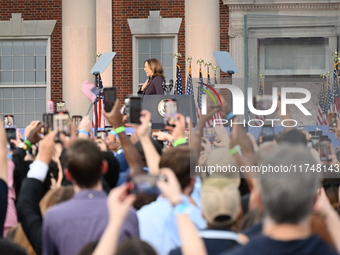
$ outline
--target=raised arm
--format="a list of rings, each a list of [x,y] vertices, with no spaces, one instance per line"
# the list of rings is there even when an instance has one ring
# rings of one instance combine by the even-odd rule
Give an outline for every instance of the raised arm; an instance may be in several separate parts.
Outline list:
[[[176,216],[178,229],[180,237],[182,254],[185,255],[189,255],[193,254],[198,255],[205,255],[207,254],[205,246],[202,239],[198,235],[197,229],[186,212],[185,209],[185,204],[182,203],[181,198],[181,190],[180,185],[173,171],[170,169],[161,169],[161,173],[166,176],[166,181],[158,181],[157,185],[161,189],[162,193],[169,201],[174,207],[175,212]]]
[[[326,226],[333,241],[335,246],[338,253],[340,253],[340,220],[339,216],[330,203],[326,195],[324,188],[321,188],[316,202],[314,208],[314,210],[322,214],[325,218],[325,220]],[[339,196],[340,194],[340,188],[339,190]]]
[[[123,184],[118,187],[113,189],[110,193],[107,200],[109,215],[109,222],[95,250],[91,255],[110,255],[115,254],[118,245],[118,241],[120,230],[127,215],[130,207],[135,199],[135,195],[128,195],[128,189],[127,184]]]
[[[123,149],[126,153],[124,153],[127,162],[130,168],[130,175],[139,174],[143,173],[143,163],[141,158],[138,152],[135,147],[130,140],[123,130],[122,115],[120,112],[119,103],[120,105],[119,100],[116,100],[115,104],[112,110],[108,113],[104,110],[104,115],[107,120],[112,126],[116,133],[118,133],[119,138]],[[121,132],[117,132],[117,128],[121,128]]]
[[[39,203],[46,191],[43,183],[48,173],[48,165],[51,161],[54,150],[54,138],[57,132],[53,132],[48,134],[39,144],[39,152],[35,161],[30,165],[30,169],[25,180],[23,181],[17,205],[18,218],[29,241],[37,254],[41,254],[42,239],[41,241],[42,233],[42,216],[40,210]]]
[[[149,173],[155,175],[159,174],[159,168],[160,156],[153,144],[151,140],[149,133],[148,135],[149,126],[151,119],[151,113],[145,110],[144,109],[141,113],[141,125],[137,126],[135,126],[135,129],[137,133],[143,149],[146,160],[147,165],[149,168]]]

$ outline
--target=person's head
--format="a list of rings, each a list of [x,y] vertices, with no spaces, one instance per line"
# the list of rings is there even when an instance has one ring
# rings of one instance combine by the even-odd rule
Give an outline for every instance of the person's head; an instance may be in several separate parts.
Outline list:
[[[268,177],[264,176],[260,179],[260,192],[261,200],[263,204],[266,216],[277,224],[298,224],[306,220],[310,214],[314,202],[316,198],[316,194],[321,180],[319,175],[310,171],[301,173],[302,174],[293,172],[287,172],[283,175],[276,173]],[[264,166],[269,166],[289,169],[290,166],[298,166],[308,164],[311,166],[317,163],[307,147],[303,145],[293,145],[289,143],[282,143],[260,163]]]
[[[141,240],[137,239],[128,239],[128,240],[122,243],[118,248],[116,253],[114,254],[119,255],[155,255],[157,254],[153,248],[147,243]]]
[[[146,167],[146,160],[144,151],[141,143],[139,139],[134,145],[136,149],[141,157],[141,158],[145,165]],[[151,138],[150,138],[152,142],[152,143],[159,155],[163,154],[162,153],[162,148],[159,142]]]
[[[322,180],[322,185],[329,200],[333,207],[333,208],[337,209],[340,205],[339,200],[339,194],[340,178],[326,178]]]
[[[83,139],[79,139],[72,143],[69,149],[67,149],[65,160],[65,174],[70,181],[74,182],[81,188],[91,188],[95,187],[98,183],[100,179],[101,174],[104,174],[107,170],[107,162],[103,161],[103,157],[101,152],[97,145],[92,141]]]
[[[194,160],[189,147],[181,146],[183,147],[178,147],[170,148],[166,150],[162,153],[161,159],[159,164],[160,168],[166,167],[173,170],[180,184],[182,191],[188,188],[192,190],[188,190],[189,194],[192,191],[194,182],[191,178],[190,175],[191,163],[194,167]]]
[[[238,188],[239,184],[239,181],[237,181],[233,178],[206,178],[203,183],[201,190],[202,210],[203,216],[207,221],[208,227],[213,228],[226,229],[230,228],[236,221],[240,215],[241,211],[241,198],[240,193]]]
[[[277,141],[279,142],[277,143],[285,142],[289,142],[295,144],[302,144],[306,146],[307,145],[307,141],[306,136],[301,130],[296,129],[292,129],[287,132],[284,132],[279,135]]]
[[[157,76],[161,76],[164,80],[165,76],[164,75],[164,71],[161,63],[158,59],[154,58],[150,59],[147,59],[144,63],[144,71],[145,71],[147,76],[150,77]]]
[[[6,255],[26,255],[27,253],[24,248],[21,247],[21,246],[14,242],[6,239],[0,238],[0,246],[1,254]]]
[[[78,255],[92,255],[97,246],[99,242],[100,241],[93,241],[87,244],[79,251]]]

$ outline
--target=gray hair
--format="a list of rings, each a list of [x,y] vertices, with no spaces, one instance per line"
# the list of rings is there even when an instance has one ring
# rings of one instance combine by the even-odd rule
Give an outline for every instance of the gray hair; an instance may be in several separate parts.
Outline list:
[[[321,175],[311,171],[305,172],[304,167],[302,175],[298,175],[300,174],[293,171],[282,176],[274,176],[277,178],[267,178],[264,176],[260,181],[260,189],[262,201],[265,207],[266,215],[268,217],[276,223],[283,223],[296,224],[301,222],[307,218],[312,208],[316,192],[321,182]],[[306,146],[286,143],[283,143],[275,150],[260,162],[264,165],[279,166],[288,166],[292,165],[297,167],[305,164],[309,164],[309,166],[316,165],[316,162],[312,155]]]

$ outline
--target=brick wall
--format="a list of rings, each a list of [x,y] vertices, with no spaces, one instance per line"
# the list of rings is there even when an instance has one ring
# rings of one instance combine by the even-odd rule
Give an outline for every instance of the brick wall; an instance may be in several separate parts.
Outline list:
[[[220,0],[220,51],[228,51],[229,53],[229,38],[228,34],[229,26],[229,8],[225,5],[224,5],[222,0]],[[229,83],[229,76],[226,74],[221,72],[220,75],[220,83],[223,84]],[[226,89],[221,89],[220,93],[228,100],[230,99],[230,91]]]
[[[150,11],[156,10],[160,10],[160,15],[164,18],[182,18],[182,22],[180,28],[178,36],[178,50],[182,57],[179,62],[181,69],[183,84],[185,84],[185,76],[186,72],[185,67],[186,58],[185,53],[185,0],[147,0],[143,1],[135,0],[128,1],[124,0],[112,0],[113,12],[113,29],[112,48],[117,54],[114,60],[113,75],[113,83],[117,88],[117,95],[122,98],[132,93],[132,38],[127,19],[134,18],[147,18]],[[62,100],[62,0],[3,0],[0,6],[0,20],[9,20],[12,13],[22,13],[23,20],[58,20],[52,34],[51,43],[51,97],[53,101],[57,101]],[[229,39],[228,34],[229,20],[228,7],[224,5],[222,0],[220,0],[220,24],[221,50],[229,50]],[[221,75],[222,82],[225,75]]]
[[[25,20],[58,20],[54,28],[51,38],[51,100],[56,101],[62,100],[62,0],[2,0],[0,7],[0,20],[4,21],[8,21],[11,17],[13,13],[22,13],[22,18]]]
[[[118,97],[123,98],[127,95],[132,94],[133,89],[132,88],[133,83],[132,74],[132,36],[128,24],[127,19],[138,18],[147,18],[150,11],[160,11],[160,16],[164,18],[182,18],[182,22],[180,28],[178,36],[178,45],[179,53],[181,53],[182,57],[179,63],[181,67],[181,73],[185,75],[185,0],[147,0],[143,1],[135,0],[130,1],[122,0],[115,0],[112,2],[113,8],[113,42],[113,51],[118,52],[114,60],[113,77],[113,83],[117,88],[117,93]],[[176,77],[167,78],[167,80]],[[181,78],[185,81],[184,77]]]

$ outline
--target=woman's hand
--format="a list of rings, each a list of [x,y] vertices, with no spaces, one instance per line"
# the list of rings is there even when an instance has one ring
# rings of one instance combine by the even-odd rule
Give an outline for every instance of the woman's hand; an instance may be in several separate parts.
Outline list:
[[[149,80],[148,78],[144,83],[141,89],[141,91],[144,91],[148,84]]]

